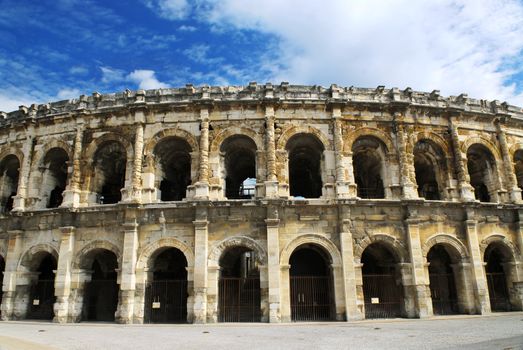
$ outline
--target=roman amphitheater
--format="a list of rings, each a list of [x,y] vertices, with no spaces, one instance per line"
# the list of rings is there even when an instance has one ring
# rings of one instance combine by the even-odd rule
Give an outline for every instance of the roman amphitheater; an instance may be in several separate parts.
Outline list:
[[[475,100],[466,95],[442,97],[437,89],[429,94],[405,89],[302,86],[252,83],[243,87],[194,87],[86,95],[71,100],[21,107],[17,111],[0,114],[0,269],[2,276],[1,319],[45,319],[57,322],[112,321],[121,323],[342,321],[368,318],[419,317],[454,314],[482,314],[523,309],[523,109],[497,101]]]

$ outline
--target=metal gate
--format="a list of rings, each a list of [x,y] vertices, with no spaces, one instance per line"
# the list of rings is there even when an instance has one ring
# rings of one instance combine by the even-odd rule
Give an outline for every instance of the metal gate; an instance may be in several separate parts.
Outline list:
[[[496,273],[486,273],[487,280],[490,300],[491,307],[492,311],[510,311],[511,307],[507,285],[506,276],[504,272],[498,272]]]
[[[261,322],[260,291],[260,282],[259,277],[238,278],[228,277],[222,277],[219,281],[219,297],[218,308],[219,322]]]
[[[144,323],[183,323],[187,322],[187,280],[159,280],[151,282],[146,285]]]
[[[52,320],[54,316],[54,312],[53,308],[56,298],[54,292],[54,279],[40,279],[37,283],[31,286],[30,293],[28,316],[26,317],[29,319]]]
[[[374,275],[363,275],[363,286],[365,309],[365,318],[392,318],[401,316],[401,304],[403,293],[401,285],[397,285],[395,276],[391,274],[378,274]]]
[[[455,276],[451,273],[442,274],[433,273],[429,274],[431,296],[434,315],[449,315],[459,313],[458,307],[454,277]]]
[[[293,321],[324,321],[333,319],[333,311],[334,307],[332,295],[332,289],[331,278],[327,276],[290,276],[291,300],[291,317]]]
[[[83,319],[91,321],[104,321],[111,322],[115,320],[115,313],[117,308],[119,289],[119,287],[116,280],[92,280],[86,285],[84,298]]]

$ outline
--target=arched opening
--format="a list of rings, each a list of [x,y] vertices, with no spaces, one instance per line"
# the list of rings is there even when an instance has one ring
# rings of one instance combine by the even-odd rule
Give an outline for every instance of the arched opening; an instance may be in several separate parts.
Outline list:
[[[459,314],[457,286],[456,280],[452,266],[452,259],[444,245],[440,244],[435,244],[429,251],[427,255],[430,286],[433,309],[434,314],[439,315]]]
[[[93,171],[94,177],[93,190],[97,195],[99,204],[112,204],[120,201],[122,195],[121,191],[124,187],[125,183],[126,163],[126,151],[123,145],[116,141],[107,141],[99,146],[94,156]]]
[[[0,174],[1,178],[0,183],[0,198],[1,202],[2,210],[5,213],[9,212],[13,209],[14,199],[17,193],[17,189],[18,185],[20,164],[19,160],[16,156],[12,155],[7,155],[0,163]]]
[[[30,287],[30,295],[28,308],[27,319],[53,320],[54,315],[53,307],[56,299],[54,286],[55,280],[55,273],[57,266],[57,261],[52,255],[46,252],[41,252],[34,257],[35,261],[40,260],[35,271],[31,271],[36,275]]]
[[[178,249],[174,248],[166,248],[157,255],[150,271],[150,281],[146,285],[144,322],[149,323],[183,323],[187,322],[187,261],[184,254]]]
[[[67,161],[70,159],[64,149],[55,147],[49,150],[44,157],[43,166],[44,166],[43,171],[42,183],[40,189],[40,193],[42,193],[42,198],[47,198],[46,207],[49,208],[55,208],[60,206],[63,200],[63,191],[65,190],[67,178]]]
[[[115,314],[118,302],[119,286],[117,283],[117,272],[118,264],[116,255],[112,252],[106,249],[96,249],[88,254],[86,264],[91,274],[90,278],[85,287],[84,301],[82,312],[82,319],[86,321],[104,321],[111,322],[115,320]]]
[[[429,200],[440,200],[442,191],[443,178],[442,174],[445,167],[445,158],[439,146],[428,140],[422,139],[415,144],[414,151],[414,162],[416,181],[418,188],[418,196]]]
[[[518,187],[523,190],[523,154],[523,150],[522,149],[515,151],[514,158],[514,165],[517,182]]]
[[[256,173],[256,145],[252,139],[246,136],[240,135],[236,135],[228,138],[221,145],[220,150],[223,156],[223,163],[225,171],[225,196],[229,199],[247,199],[255,197],[254,188],[251,184],[253,178],[255,185]]]
[[[188,142],[181,138],[172,136],[161,140],[154,149],[154,153],[157,160],[157,188],[159,188],[160,200],[165,201],[178,201],[185,198],[187,188],[191,183],[191,154],[192,150]]]
[[[3,281],[5,270],[5,261],[3,257],[1,255],[0,258],[0,306],[2,303],[3,290],[2,292]],[[1,307],[0,309],[0,317],[1,315]]]
[[[358,138],[353,144],[352,148],[353,156],[353,166],[354,176],[357,187],[357,193],[358,197],[368,199],[374,199],[385,198],[384,185],[383,181],[384,177],[383,175],[384,169],[383,165],[386,153],[386,146],[377,138],[370,136],[364,136]]]
[[[301,133],[291,137],[286,146],[289,156],[289,179],[290,195],[295,197],[314,198],[319,198],[322,194],[322,162],[324,147],[320,140],[316,136],[309,134]]]
[[[365,308],[365,314],[366,318],[388,318],[401,317],[403,306],[403,288],[401,280],[401,272],[397,267],[398,262],[390,250],[383,243],[373,243],[366,248],[363,253],[361,259],[362,267],[363,289]]]
[[[474,189],[476,199],[482,202],[488,202],[492,201],[497,197],[496,190],[497,186],[495,161],[492,153],[483,145],[479,144],[475,144],[470,146],[467,152],[467,163],[470,179],[470,183]]]
[[[492,311],[511,311],[512,309],[508,285],[508,278],[509,274],[506,270],[508,264],[512,259],[511,255],[507,248],[498,243],[491,243],[485,251],[484,257],[486,274],[490,301]]]
[[[261,322],[260,275],[257,263],[256,253],[249,248],[237,246],[229,249],[222,255],[219,262],[220,268],[218,306],[218,320],[221,322]]]
[[[291,319],[294,321],[326,321],[335,319],[335,304],[334,302],[332,272],[330,266],[330,260],[326,252],[322,249],[314,245],[302,245],[293,252],[289,260],[290,270]]]

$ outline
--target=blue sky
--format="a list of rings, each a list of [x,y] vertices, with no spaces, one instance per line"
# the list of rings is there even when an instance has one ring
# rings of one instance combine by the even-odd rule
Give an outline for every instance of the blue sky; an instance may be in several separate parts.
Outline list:
[[[9,111],[17,109],[19,105],[73,98],[96,91],[107,93],[127,89],[172,87],[183,86],[187,83],[217,85],[245,85],[250,81],[330,86],[331,82],[346,86],[374,87],[378,85],[428,91],[439,89],[443,95],[456,95],[464,92],[475,98],[496,99],[523,106],[523,1],[519,0],[428,0],[417,2],[402,0],[340,0],[324,1],[272,0],[257,1],[241,0],[133,0],[117,2],[90,0],[0,0],[0,110]]]

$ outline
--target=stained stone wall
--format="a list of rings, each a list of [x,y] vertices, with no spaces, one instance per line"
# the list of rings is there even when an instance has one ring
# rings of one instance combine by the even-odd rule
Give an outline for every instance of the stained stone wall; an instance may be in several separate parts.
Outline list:
[[[366,317],[361,258],[367,248],[378,244],[390,251],[403,289],[402,316],[425,317],[433,315],[427,255],[434,245],[442,245],[452,258],[460,313],[489,314],[491,310],[485,265],[485,252],[492,243],[504,253],[504,266],[512,311],[523,309],[523,244],[521,180],[519,151],[523,150],[523,109],[495,101],[475,100],[464,95],[442,98],[437,91],[427,93],[379,87],[375,89],[259,84],[253,83],[243,87],[192,87],[104,94],[95,93],[75,99],[27,107],[8,113],[0,112],[0,190],[3,212],[0,218],[0,255],[5,261],[1,315],[4,320],[26,318],[30,301],[29,292],[42,251],[56,257],[54,320],[61,323],[81,321],[84,289],[91,276],[87,262],[93,251],[108,250],[117,256],[119,297],[116,320],[123,323],[144,322],[144,299],[154,257],[165,247],[179,248],[187,260],[187,322],[218,322],[219,258],[230,248],[240,246],[255,251],[260,275],[262,322],[286,322],[292,319],[289,273],[291,253],[304,246],[315,247],[327,255],[332,277],[333,320],[352,320]],[[226,199],[231,151],[221,146],[237,135],[250,139],[245,152],[253,153],[256,180],[254,193],[239,199]],[[186,175],[175,178],[186,191],[183,201],[161,201],[160,188],[164,169],[156,145],[169,138],[182,141],[191,150],[171,155],[191,160]],[[2,160],[14,156],[20,163],[15,194],[5,192],[14,175]],[[318,186],[319,196],[290,195],[294,186]],[[47,156],[59,153],[66,179],[62,188],[56,168]],[[121,158],[97,159],[104,147]],[[429,167],[422,171],[417,159],[424,156]],[[51,197],[59,198],[60,206],[52,207]],[[115,173],[122,178],[107,179]],[[114,196],[116,203],[107,204]]]

